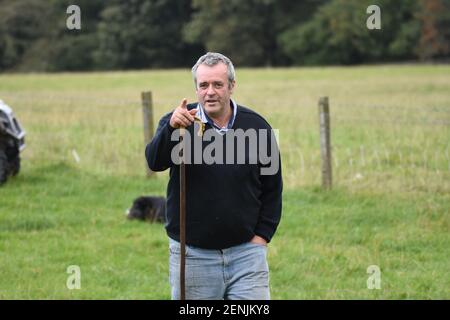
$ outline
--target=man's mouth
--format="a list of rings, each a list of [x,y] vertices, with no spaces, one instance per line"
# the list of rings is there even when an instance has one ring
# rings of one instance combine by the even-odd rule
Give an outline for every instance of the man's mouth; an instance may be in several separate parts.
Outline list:
[[[213,104],[217,102],[217,100],[209,99],[205,101],[205,102],[209,104]]]

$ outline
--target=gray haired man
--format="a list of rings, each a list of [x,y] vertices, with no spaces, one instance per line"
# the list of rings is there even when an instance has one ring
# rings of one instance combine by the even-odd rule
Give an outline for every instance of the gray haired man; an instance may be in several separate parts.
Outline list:
[[[269,270],[267,260],[267,247],[275,232],[281,218],[282,202],[282,181],[280,157],[272,129],[265,119],[255,112],[236,103],[231,97],[236,86],[235,69],[230,59],[219,53],[208,52],[198,60],[192,69],[198,102],[188,104],[184,98],[178,107],[160,120],[156,134],[146,148],[146,158],[151,171],[162,171],[170,168],[170,177],[167,189],[166,231],[169,237],[170,261],[170,284],[172,288],[172,299],[179,299],[179,257],[180,253],[179,216],[179,164],[173,157],[173,148],[177,146],[177,140],[172,138],[178,128],[184,127],[189,137],[198,137],[198,128],[194,128],[194,117],[200,118],[207,133],[200,141],[200,151],[205,152],[210,151],[213,144],[223,146],[213,162],[186,165],[186,299],[270,299],[269,282]],[[233,141],[236,132],[256,132],[254,141],[250,139],[241,146],[229,148],[228,142]],[[269,150],[269,159],[276,159],[277,168],[268,174],[263,172],[270,164],[262,156],[252,154],[251,150],[261,149],[260,145]],[[188,146],[191,155],[195,153],[194,143]],[[269,131],[268,135],[258,134]]]

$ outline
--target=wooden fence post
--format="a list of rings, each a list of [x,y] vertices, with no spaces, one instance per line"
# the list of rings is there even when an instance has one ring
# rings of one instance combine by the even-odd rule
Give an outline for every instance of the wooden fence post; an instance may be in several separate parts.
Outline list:
[[[152,94],[149,90],[148,92],[142,92],[141,97],[142,101],[143,113],[144,135],[144,142],[146,146],[149,143],[153,137],[154,132],[153,121],[153,111]],[[146,169],[147,167],[146,173],[149,178],[153,173],[148,167],[146,163]]]
[[[328,97],[321,97],[319,101],[319,108],[320,130],[321,157],[322,165],[322,187],[325,189],[331,189],[332,185],[332,158],[331,153],[330,130],[330,122],[329,105],[329,101]]]

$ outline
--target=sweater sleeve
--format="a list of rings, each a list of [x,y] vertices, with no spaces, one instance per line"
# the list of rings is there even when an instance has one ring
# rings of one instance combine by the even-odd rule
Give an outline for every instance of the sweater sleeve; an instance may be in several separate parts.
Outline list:
[[[153,171],[163,171],[174,165],[171,159],[171,154],[172,148],[176,145],[177,141],[171,141],[171,134],[175,129],[171,127],[169,123],[172,113],[169,113],[162,117],[159,123],[158,127],[154,136],[150,143],[146,147],[145,154],[146,158],[149,168]]]
[[[271,164],[262,166],[267,168],[271,165],[274,166],[273,170],[274,170],[273,174],[260,174],[260,179],[262,186],[262,190],[260,198],[262,204],[258,222],[255,229],[255,234],[263,238],[269,243],[275,232],[280,221],[282,209],[282,191],[283,187],[281,167],[281,159],[278,147],[273,133],[268,140],[273,140],[272,148],[271,153],[275,152],[275,156],[270,158],[272,159]],[[278,161],[274,163],[273,158],[277,157]]]

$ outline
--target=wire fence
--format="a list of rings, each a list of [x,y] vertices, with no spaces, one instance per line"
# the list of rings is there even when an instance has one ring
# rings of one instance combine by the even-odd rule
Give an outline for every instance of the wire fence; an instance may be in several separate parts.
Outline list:
[[[297,169],[299,180],[317,183],[322,179],[322,187],[327,188],[324,182],[331,179],[338,184],[365,184],[371,189],[375,184],[386,185],[393,181],[401,188],[415,189],[419,186],[424,189],[450,191],[450,160],[449,156],[450,130],[450,107],[440,107],[427,108],[372,105],[361,105],[339,106],[333,107],[332,99],[329,114],[331,136],[329,141],[331,151],[328,156],[318,152],[319,144],[315,152],[311,146],[300,148],[296,146],[291,166],[297,163]],[[324,163],[332,162],[332,173],[328,173],[323,170]],[[320,141],[324,140],[323,129],[318,126],[317,130],[320,134]],[[320,105],[319,101],[319,118],[322,118]],[[323,177],[329,174],[334,177]]]
[[[427,106],[387,104],[354,103],[346,104],[341,101],[335,103],[330,97],[330,141],[332,170],[336,184],[361,183],[372,180],[370,187],[384,179],[384,183],[389,183],[394,175],[398,183],[407,182],[411,187],[415,184],[437,186],[450,191],[449,181],[450,163],[449,155],[450,141],[450,106],[439,104]],[[99,154],[106,159],[112,159],[108,152],[124,149],[120,154],[114,154],[112,165],[118,161],[125,172],[134,172],[136,167],[135,163],[142,160],[142,149],[144,144],[145,115],[142,98],[134,90],[103,95],[97,92],[80,96],[75,93],[57,92],[50,95],[43,93],[33,93],[33,103],[27,95],[14,97],[18,105],[30,105],[21,111],[27,115],[35,134],[36,139],[45,140],[50,152],[45,156],[56,157],[53,153],[63,149],[57,147],[60,143],[71,144],[70,150],[76,149],[82,162],[92,161],[85,166],[96,165],[93,159],[97,159]],[[289,140],[282,151],[283,165],[287,167],[286,174],[289,186],[319,184],[322,179],[319,131],[319,124],[316,117],[317,109],[312,106],[302,105],[293,116],[286,115],[284,110],[273,110],[281,114],[283,121],[274,116],[275,123],[279,126],[281,140]],[[156,130],[159,118],[169,110],[166,100],[156,100],[151,102],[153,119],[152,131]],[[284,124],[285,119],[295,124],[299,119],[306,128],[298,136]],[[132,145],[133,151],[125,150],[123,144],[126,140]],[[120,162],[119,157],[123,154],[129,158]],[[302,133],[311,136],[308,143]],[[64,150],[62,157],[67,157],[69,153]],[[88,137],[93,135],[96,137],[96,142]],[[149,140],[150,134],[146,133],[145,140]],[[144,163],[141,168],[144,174]],[[89,155],[95,151],[97,155]],[[135,153],[133,157],[128,156]]]

